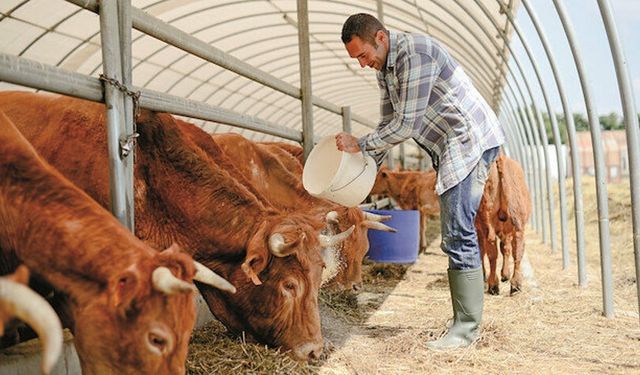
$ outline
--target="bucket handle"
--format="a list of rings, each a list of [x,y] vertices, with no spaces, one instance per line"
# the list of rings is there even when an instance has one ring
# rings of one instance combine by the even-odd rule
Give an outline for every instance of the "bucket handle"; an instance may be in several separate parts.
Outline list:
[[[365,157],[364,159],[365,163],[361,171],[352,179],[348,182],[342,186],[338,188],[330,188],[330,192],[336,192],[348,186],[349,185],[362,175],[365,171],[367,167],[369,162],[368,161]]]

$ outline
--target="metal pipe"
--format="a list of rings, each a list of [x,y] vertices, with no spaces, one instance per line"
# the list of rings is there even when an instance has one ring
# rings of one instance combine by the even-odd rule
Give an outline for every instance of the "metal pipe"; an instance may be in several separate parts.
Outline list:
[[[504,97],[508,106],[510,107],[511,113],[514,118],[517,125],[514,129],[517,137],[521,146],[524,163],[523,165],[525,169],[527,181],[527,184],[531,193],[532,203],[535,203],[536,186],[534,177],[535,165],[533,154],[529,152],[531,148],[529,147],[524,133],[527,126],[525,119],[519,107],[517,107],[512,103],[508,94],[510,94],[517,106],[518,102],[515,93],[508,80],[507,79],[506,84],[508,91],[505,90],[505,94]],[[533,224],[537,223],[534,218],[536,214],[536,210],[533,211],[529,221]]]
[[[77,97],[97,102],[104,102],[104,95],[101,81],[97,78],[86,76],[82,74],[68,71],[45,64],[24,58],[0,52],[0,80],[18,85],[42,89],[48,91]]]
[[[104,84],[105,94],[105,102],[110,186],[111,212],[125,226],[131,223],[128,218],[125,187],[127,182],[124,162],[120,156],[120,139],[125,134],[124,124],[125,120],[124,111],[124,93],[108,81]],[[119,28],[117,3],[113,1],[108,1],[101,4],[99,15],[100,17],[101,39],[104,73],[107,79],[122,83],[122,68],[120,59]]]
[[[550,169],[550,159],[548,147],[548,141],[546,135],[546,131],[543,119],[539,111],[535,111],[538,117],[538,127],[534,129],[534,136],[542,140],[543,153],[545,164],[546,180],[545,178],[546,186],[549,230],[550,234],[551,249],[554,250],[556,241],[555,221],[553,195],[553,191],[551,182],[552,180]],[[499,5],[517,34],[528,56],[539,84],[552,126],[557,129],[556,119],[551,106],[544,83],[538,68],[538,64],[530,48],[526,39],[522,34],[517,23],[514,21],[510,11],[505,7],[501,0],[496,0]],[[543,227],[543,237],[545,244],[547,241],[545,227]]]
[[[351,120],[351,107],[349,106],[346,106],[342,107],[342,124],[343,132],[349,133],[350,134],[352,133]]]
[[[561,142],[559,130],[555,121],[551,122],[556,151],[556,155],[558,172],[558,184],[560,205],[561,231],[561,245],[563,261],[563,269],[567,269],[569,264],[569,249],[567,228],[568,217],[567,213],[565,176],[564,161],[564,153],[561,147]],[[560,76],[557,70],[554,56],[547,41],[545,33],[538,19],[536,14],[530,6],[528,0],[521,0],[537,32],[551,67],[561,101],[567,125],[567,127],[573,126],[573,119],[570,113]],[[550,116],[555,120],[556,115],[550,112]],[[552,226],[552,233],[556,232]],[[569,143],[573,140],[569,138]],[[575,147],[574,143],[571,147]]]
[[[507,100],[506,95],[503,95],[502,105],[506,108],[502,111],[502,115],[510,126],[506,127],[510,138],[509,145],[513,154],[513,158],[517,160],[526,172],[527,168],[525,161],[523,157],[522,150],[523,149],[517,134],[517,129],[516,129],[519,125],[517,122],[513,113],[513,109],[507,106]]]
[[[135,126],[133,101],[131,96],[124,95],[124,138],[128,145],[131,149],[130,155],[123,158],[123,172],[125,180],[125,199],[126,225],[131,232],[135,233],[135,225],[134,178],[135,138],[132,138],[135,132]],[[130,12],[131,6],[131,0],[118,0],[119,37],[120,45],[122,74],[125,87],[132,87],[132,72],[131,29],[132,29]]]
[[[623,109],[629,161],[633,232],[638,310],[640,311],[640,212],[640,133],[633,91],[630,82],[630,76],[615,22],[613,18],[609,0],[597,0],[606,30],[614,63]],[[608,288],[612,283],[611,274],[607,275],[603,274],[603,289],[606,281]],[[610,254],[601,253],[601,263],[611,262]],[[613,307],[610,314],[613,315]]]
[[[554,4],[565,32],[571,50],[578,74],[585,102],[589,123],[592,140],[592,147],[594,158],[596,181],[596,191],[599,222],[599,230],[600,252],[610,252],[608,216],[608,202],[605,177],[604,174],[605,167],[604,156],[601,139],[601,132],[594,101],[592,100],[590,84],[584,69],[582,57],[577,45],[574,35],[573,25],[567,15],[566,11],[562,2],[558,0],[554,0]],[[588,282],[586,271],[586,256],[585,251],[578,251],[577,257],[578,269],[578,278],[580,287],[586,287]]]
[[[310,62],[309,31],[308,8],[307,0],[297,0],[298,33],[299,51],[299,55],[301,95],[302,126],[304,157],[306,159],[310,153],[314,145],[313,113],[312,92],[311,67]]]

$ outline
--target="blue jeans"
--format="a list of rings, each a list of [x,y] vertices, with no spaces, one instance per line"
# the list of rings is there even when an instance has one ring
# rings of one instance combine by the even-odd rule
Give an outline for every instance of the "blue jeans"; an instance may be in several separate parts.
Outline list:
[[[454,187],[444,192],[439,198],[441,213],[441,233],[442,237],[441,248],[449,257],[449,270],[456,270],[475,269],[482,266],[477,236],[474,221],[483,193],[489,170],[499,151],[499,147],[495,147],[484,152],[477,165],[466,178]]]

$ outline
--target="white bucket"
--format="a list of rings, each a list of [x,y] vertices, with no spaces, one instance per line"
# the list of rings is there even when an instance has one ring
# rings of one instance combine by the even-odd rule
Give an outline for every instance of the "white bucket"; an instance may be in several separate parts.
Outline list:
[[[375,161],[368,155],[364,156],[362,152],[352,153],[344,152],[337,150],[335,136],[326,136],[313,149],[306,160],[303,172],[303,186],[313,196],[325,199],[349,207],[357,206],[364,200],[371,190],[376,179],[377,169]]]

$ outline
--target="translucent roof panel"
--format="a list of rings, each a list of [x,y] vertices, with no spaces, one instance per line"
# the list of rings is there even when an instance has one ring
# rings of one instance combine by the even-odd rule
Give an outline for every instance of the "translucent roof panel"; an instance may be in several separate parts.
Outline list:
[[[292,85],[300,87],[299,55],[296,0],[131,0],[133,6],[256,68]],[[261,85],[135,30],[132,34],[133,78],[135,85],[207,103],[243,114],[255,116],[274,124],[300,130],[301,101]],[[496,99],[504,83],[504,64],[498,52],[506,50],[504,40],[498,37],[494,22],[509,36],[511,30],[499,4],[510,7],[516,13],[520,1],[504,0],[482,2],[487,14],[473,1],[388,0],[380,2],[383,10],[382,20],[391,30],[427,33],[444,43],[469,74],[481,94],[497,109]],[[62,0],[4,0],[0,5],[0,52],[33,60],[97,77],[102,71],[99,26],[99,17],[94,13]],[[378,15],[378,2],[369,0],[312,0],[308,2],[313,95],[339,106],[351,106],[354,114],[375,123],[379,114],[379,97],[374,71],[360,68],[357,61],[350,59],[340,39],[341,26],[350,14],[362,12]],[[332,134],[342,129],[340,116],[316,107],[313,114],[316,135]],[[208,131],[230,131],[228,125],[196,121]],[[274,137],[249,131],[236,129],[250,138],[268,140]],[[353,130],[357,136],[369,128],[354,122]],[[16,89],[15,85],[0,82],[0,89]]]

